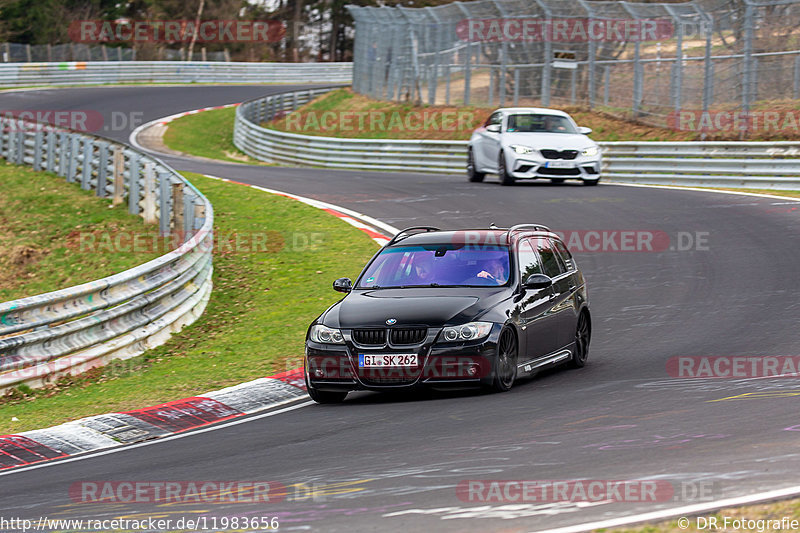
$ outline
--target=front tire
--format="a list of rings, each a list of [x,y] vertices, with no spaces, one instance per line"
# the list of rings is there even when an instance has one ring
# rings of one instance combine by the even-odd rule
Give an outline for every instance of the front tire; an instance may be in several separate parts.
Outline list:
[[[483,182],[486,173],[477,172],[475,166],[474,155],[471,146],[468,150],[467,163],[467,177],[470,182]]]
[[[498,342],[497,357],[495,365],[494,374],[492,385],[493,390],[497,392],[504,392],[511,389],[516,378],[517,372],[517,367],[518,349],[516,336],[511,329],[504,329],[501,333]]]
[[[313,401],[319,404],[337,404],[343,402],[348,393],[345,391],[322,391],[312,388],[309,383],[307,376],[305,379],[307,391]]]
[[[595,178],[597,179],[590,180],[584,179],[583,181],[583,185],[586,186],[595,186],[599,184],[600,180],[600,178]]]
[[[583,312],[579,315],[576,327],[575,340],[575,346],[570,363],[571,368],[582,368],[586,363],[588,356],[588,352],[591,335],[591,325],[588,313]]]
[[[502,185],[507,186],[514,185],[516,179],[508,173],[504,152],[500,152],[498,159],[498,175],[500,179]]]

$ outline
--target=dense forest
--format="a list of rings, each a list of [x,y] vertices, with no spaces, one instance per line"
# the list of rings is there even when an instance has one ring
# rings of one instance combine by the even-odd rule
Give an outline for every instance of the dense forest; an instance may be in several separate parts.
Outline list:
[[[0,41],[35,45],[62,44],[74,41],[70,28],[83,21],[107,21],[111,23],[142,21],[206,21],[210,20],[239,21],[278,21],[284,29],[280,39],[273,39],[269,42],[247,42],[203,43],[210,52],[227,49],[234,60],[264,61],[346,61],[351,59],[354,33],[353,22],[345,6],[349,4],[418,7],[447,3],[446,0],[163,0],[133,0],[128,2],[115,0],[0,0]],[[100,42],[107,46],[136,47],[139,59],[154,56],[158,47],[191,49],[195,42],[134,42]]]

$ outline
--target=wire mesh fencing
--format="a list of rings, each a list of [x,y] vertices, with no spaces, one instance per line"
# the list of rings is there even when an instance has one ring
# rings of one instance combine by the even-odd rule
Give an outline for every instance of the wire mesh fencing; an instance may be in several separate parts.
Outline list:
[[[679,3],[640,3],[582,0],[477,0],[424,8],[348,6],[356,25],[353,90],[375,98],[445,105],[508,106],[578,106],[601,109],[659,126],[701,130],[711,122],[711,129],[737,128],[746,133],[759,120],[789,120],[786,114],[774,118],[774,101],[800,98],[800,0],[701,0]]]

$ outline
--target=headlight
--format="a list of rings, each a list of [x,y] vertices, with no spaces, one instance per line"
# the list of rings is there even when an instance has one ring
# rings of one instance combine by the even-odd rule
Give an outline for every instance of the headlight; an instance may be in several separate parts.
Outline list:
[[[321,325],[315,325],[311,328],[309,336],[312,341],[324,344],[344,344],[343,336],[340,330],[331,328]]]
[[[486,337],[491,331],[493,324],[488,322],[473,322],[462,325],[444,328],[442,333],[441,340],[445,342],[454,342],[470,340],[477,340]]]
[[[518,145],[511,145],[510,147],[515,153],[520,154],[531,154],[536,152],[536,150],[532,148],[526,146]]]
[[[583,150],[581,153],[582,156],[593,156],[597,155],[599,151],[597,146],[593,146]]]

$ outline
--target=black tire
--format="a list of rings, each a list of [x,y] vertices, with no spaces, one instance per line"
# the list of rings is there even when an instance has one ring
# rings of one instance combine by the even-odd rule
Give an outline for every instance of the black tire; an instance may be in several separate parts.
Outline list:
[[[308,378],[306,377],[306,387],[309,395],[313,401],[319,404],[337,404],[343,402],[348,393],[345,391],[320,391],[309,386]]]
[[[585,179],[583,181],[583,185],[586,186],[595,186],[599,184],[600,180],[600,178],[596,178],[598,179],[589,180]]]
[[[591,338],[591,324],[588,313],[583,312],[579,315],[576,327],[575,340],[575,347],[570,362],[571,368],[581,368],[585,366],[588,356],[589,345]]]
[[[470,147],[468,150],[467,163],[467,177],[470,182],[482,182],[485,177],[485,173],[477,172],[475,169],[474,157],[472,148]]]
[[[495,364],[492,388],[495,392],[504,392],[511,389],[516,378],[517,372],[518,344],[516,336],[511,329],[504,329],[501,333],[498,341],[497,352],[497,358]]]
[[[501,151],[498,158],[498,175],[500,179],[502,185],[507,186],[514,185],[516,179],[508,173],[506,165],[505,157],[503,152]]]
[[[556,184],[562,184],[565,182],[565,178],[551,178],[551,183]]]

